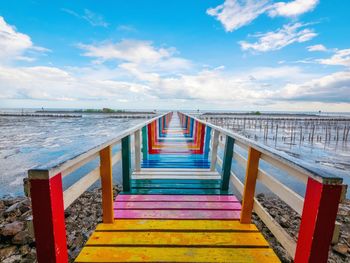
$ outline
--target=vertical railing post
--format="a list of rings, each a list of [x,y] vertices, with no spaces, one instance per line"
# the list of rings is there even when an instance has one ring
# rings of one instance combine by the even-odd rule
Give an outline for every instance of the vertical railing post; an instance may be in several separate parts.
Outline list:
[[[208,158],[210,145],[211,131],[211,127],[207,126],[206,125],[205,133],[205,137],[204,156],[206,158]]]
[[[210,169],[211,171],[215,171],[216,167],[217,157],[217,153],[219,142],[219,132],[218,130],[214,130],[212,139],[211,154],[211,160]]]
[[[304,204],[297,244],[294,262],[297,263],[307,262],[312,263],[326,263],[328,258],[328,253],[332,238],[342,189],[342,185],[323,184],[311,178],[308,178]]]
[[[40,171],[30,170],[29,175],[30,193],[32,205],[33,220],[37,255],[37,259],[39,263],[64,263],[68,261],[64,209],[63,197],[62,180],[61,173],[55,175],[51,177],[49,175],[49,171]]]
[[[140,130],[138,130],[134,133],[135,139],[135,171],[140,171],[141,169],[141,149],[140,134]]]
[[[232,137],[228,136],[226,136],[225,148],[224,152],[223,161],[222,172],[222,176],[221,189],[224,190],[228,190],[229,186],[229,182],[231,171],[232,160],[233,154],[234,140]]]
[[[249,146],[248,154],[248,158],[247,162],[245,179],[243,196],[242,199],[242,205],[240,222],[243,224],[251,224],[251,219],[254,202],[254,198],[256,183],[258,172],[261,153],[255,149]]]
[[[131,137],[127,136],[123,138],[121,143],[122,147],[122,169],[123,187],[123,191],[130,191],[130,185],[131,165],[130,146],[130,138]]]
[[[144,126],[142,129],[142,156],[143,160],[146,160],[147,158],[147,151],[148,153],[147,147],[148,143],[147,142],[147,126]]]
[[[103,219],[103,223],[113,223],[114,219],[113,200],[113,190],[112,167],[112,151],[111,146],[107,146],[107,147],[101,150],[100,153],[100,171],[102,191],[102,197]]]

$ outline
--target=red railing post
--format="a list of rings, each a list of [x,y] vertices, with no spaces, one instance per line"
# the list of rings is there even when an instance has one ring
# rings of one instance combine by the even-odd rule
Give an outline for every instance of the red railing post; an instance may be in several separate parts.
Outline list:
[[[313,179],[309,178],[308,180],[302,216],[301,221],[298,238],[294,262],[297,263],[323,263],[327,262],[329,248],[332,238],[342,189],[342,185],[324,184]]]
[[[62,178],[60,173],[50,178],[47,171],[47,176],[35,176],[35,172],[30,173],[30,192],[32,203],[32,208],[34,229],[37,255],[38,263],[64,263],[68,262],[68,258],[66,236],[63,196],[62,182]]]

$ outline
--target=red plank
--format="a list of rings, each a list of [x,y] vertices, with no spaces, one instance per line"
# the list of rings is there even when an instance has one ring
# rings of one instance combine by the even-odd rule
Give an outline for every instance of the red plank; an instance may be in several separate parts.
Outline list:
[[[48,180],[44,179],[36,179],[30,180],[30,190],[32,202],[33,220],[35,234],[37,257],[39,263],[61,263],[68,262],[65,223],[63,200],[62,181],[61,174],[57,174],[57,175]]]
[[[308,180],[304,204],[297,245],[294,263],[302,263],[306,262],[311,263],[320,263],[327,262],[329,248],[333,233],[340,197],[342,185],[325,185],[310,178]]]
[[[240,217],[240,211],[214,210],[119,210],[115,209],[114,212],[114,218],[117,219],[195,219],[217,219],[224,220],[228,219],[233,220],[238,220]]]
[[[187,201],[208,202],[238,202],[238,200],[235,196],[227,195],[223,196],[217,195],[118,195],[115,200],[116,201],[159,201],[157,202],[164,201]]]
[[[161,209],[170,210],[177,209],[200,210],[208,210],[206,209],[215,210],[240,210],[242,205],[238,202],[155,202],[149,201],[151,202],[114,202],[114,209]]]

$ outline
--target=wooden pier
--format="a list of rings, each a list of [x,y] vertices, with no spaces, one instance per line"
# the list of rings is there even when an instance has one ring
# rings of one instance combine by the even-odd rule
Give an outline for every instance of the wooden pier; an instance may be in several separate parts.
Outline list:
[[[30,188],[38,262],[68,262],[64,210],[96,181],[101,180],[103,221],[91,235],[75,262],[248,262],[271,263],[280,261],[262,235],[251,221],[252,213],[256,213],[286,250],[296,263],[315,262],[327,262],[329,246],[333,237],[338,206],[345,194],[345,187],[342,183],[342,179],[316,168],[303,165],[293,158],[231,132],[181,112],[169,112],[146,121],[117,135],[114,139],[68,160],[49,167],[44,165],[29,171]],[[284,201],[302,217],[297,242],[271,217],[254,196],[257,181],[262,183]],[[306,184],[306,195],[302,197],[262,169],[259,164],[261,160]],[[95,159],[99,159],[99,165],[66,190],[62,190],[62,180],[74,171]],[[123,192],[113,197],[112,167],[119,161],[122,165]],[[236,160],[246,173],[244,182],[240,181],[231,169],[232,160]],[[242,155],[241,151],[247,152],[247,159]],[[225,139],[219,142],[219,136]]]

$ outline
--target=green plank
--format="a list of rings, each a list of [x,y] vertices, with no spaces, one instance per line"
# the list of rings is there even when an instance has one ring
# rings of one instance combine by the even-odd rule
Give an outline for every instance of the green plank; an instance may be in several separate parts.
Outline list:
[[[130,142],[130,138],[131,137],[127,136],[123,138],[121,142],[122,148],[122,171],[123,185],[123,189],[126,191],[130,190],[130,185],[131,165],[131,161]]]

